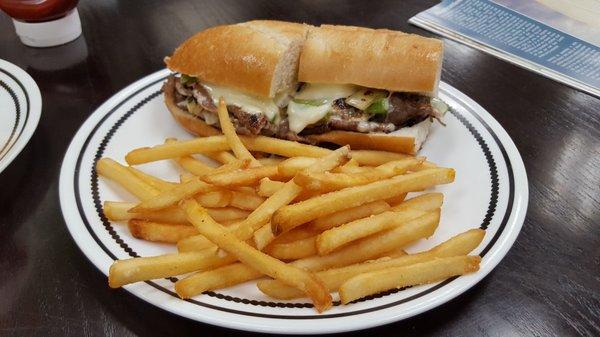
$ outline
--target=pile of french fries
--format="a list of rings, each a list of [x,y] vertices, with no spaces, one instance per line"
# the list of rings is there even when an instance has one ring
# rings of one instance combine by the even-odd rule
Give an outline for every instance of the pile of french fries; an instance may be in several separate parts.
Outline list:
[[[223,134],[184,141],[168,139],[161,145],[133,150],[126,155],[127,167],[107,158],[98,159],[96,169],[98,174],[117,183],[139,199],[138,203],[105,201],[103,210],[108,221],[126,221],[133,237],[149,241],[176,244],[178,252],[159,256],[132,258],[114,262],[109,271],[109,285],[114,288],[135,282],[180,276],[174,287],[180,298],[190,298],[206,291],[224,288],[256,279],[258,289],[272,298],[281,299],[310,298],[319,313],[332,306],[332,293],[337,292],[343,304],[387,290],[435,282],[479,270],[480,256],[468,256],[483,240],[484,230],[473,229],[458,235],[429,250],[414,254],[406,254],[404,247],[433,235],[439,223],[443,194],[427,193],[405,200],[407,193],[422,191],[437,185],[451,183],[455,175],[454,169],[438,167],[424,158],[379,151],[352,151],[347,146],[332,150],[274,138],[237,136],[224,103],[221,99],[218,114]],[[166,159],[175,161],[184,171],[179,182],[170,182],[145,173],[133,166]],[[222,164],[217,167],[211,166],[193,157],[199,153]]]

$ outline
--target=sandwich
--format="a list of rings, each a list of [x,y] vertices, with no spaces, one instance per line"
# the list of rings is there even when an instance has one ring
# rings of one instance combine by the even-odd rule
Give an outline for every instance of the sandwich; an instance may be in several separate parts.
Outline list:
[[[312,144],[348,144],[355,149],[374,149],[414,154],[419,150],[434,120],[440,119],[447,108],[436,98],[443,56],[443,43],[439,40],[389,30],[344,26],[322,25],[318,27],[303,24],[275,21],[252,21],[238,24],[213,27],[193,36],[176,49],[172,56],[165,58],[166,66],[175,73],[168,78],[163,87],[166,105],[177,122],[190,132],[199,136],[220,135],[216,104],[221,96],[225,99],[231,119],[239,134],[268,136]]]

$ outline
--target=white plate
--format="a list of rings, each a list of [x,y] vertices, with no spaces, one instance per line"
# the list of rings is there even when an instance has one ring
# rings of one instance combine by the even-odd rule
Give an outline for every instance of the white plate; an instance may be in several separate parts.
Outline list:
[[[34,80],[23,70],[11,63],[0,59],[0,173],[9,165],[25,146],[33,134],[38,124],[41,113],[41,97],[39,89]]]
[[[436,123],[422,151],[430,160],[440,165],[456,168],[457,176],[455,183],[437,188],[445,194],[441,223],[434,236],[407,248],[411,252],[426,249],[470,228],[479,227],[488,229],[484,241],[475,252],[483,257],[480,272],[435,284],[420,286],[388,293],[348,305],[336,305],[324,314],[317,314],[307,300],[277,301],[262,295],[252,282],[198,296],[190,300],[180,300],[174,292],[173,281],[165,279],[139,283],[126,286],[127,291],[148,302],[175,314],[206,323],[242,330],[276,333],[330,333],[368,328],[408,318],[438,306],[459,295],[477,283],[493,269],[505,255],[518,235],[524,219],[528,200],[527,177],[518,151],[506,132],[482,107],[449,85],[441,84],[440,95],[453,109],[445,116],[446,128]],[[106,200],[136,200],[115,184],[97,177],[93,169],[96,159],[107,156],[123,162],[125,154],[133,148],[161,144],[166,137],[191,138],[172,119],[164,105],[160,89],[168,71],[164,70],[143,78],[118,93],[95,111],[75,136],[64,158],[60,180],[61,207],[69,231],[86,256],[106,275],[114,259],[153,255],[176,251],[172,246],[144,242],[131,237],[125,225],[106,221],[101,212],[101,203]],[[175,180],[180,172],[169,160],[140,166],[145,171]]]

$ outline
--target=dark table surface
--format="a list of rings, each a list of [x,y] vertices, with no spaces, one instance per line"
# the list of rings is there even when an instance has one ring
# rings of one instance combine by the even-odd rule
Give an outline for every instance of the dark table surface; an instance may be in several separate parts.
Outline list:
[[[436,1],[204,1],[90,1],[81,1],[79,8],[83,26],[83,36],[73,43],[49,49],[30,49],[20,43],[7,16],[0,14],[0,57],[25,69],[39,85],[43,99],[43,112],[37,131],[25,149],[0,176],[0,336],[65,336],[252,335],[198,323],[172,315],[145,303],[125,291],[108,289],[106,277],[89,262],[70,237],[60,212],[58,193],[59,167],[70,140],[84,120],[104,101],[125,86],[143,76],[163,68],[162,58],[193,33],[210,26],[262,18],[389,28],[426,35],[431,34],[407,23],[408,18],[433,5]],[[525,224],[515,244],[500,265],[475,287],[451,302],[412,319],[349,335],[369,334],[377,336],[419,335],[458,335],[469,336],[600,335],[600,100],[450,40],[445,40],[446,50],[442,78],[481,104],[504,126],[521,152],[529,176],[530,199]]]

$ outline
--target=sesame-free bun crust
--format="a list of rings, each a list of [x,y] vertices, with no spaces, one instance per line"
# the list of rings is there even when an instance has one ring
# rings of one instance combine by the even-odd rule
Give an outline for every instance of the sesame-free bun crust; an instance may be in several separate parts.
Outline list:
[[[301,82],[316,83],[354,84],[366,87],[401,92],[413,92],[433,96],[437,90],[443,57],[443,44],[441,40],[428,38],[384,29],[377,30],[359,27],[323,25],[321,27],[311,29],[302,49],[300,60],[298,80]]]
[[[207,29],[198,33],[186,41],[176,49],[172,56],[164,59],[168,68],[175,72],[197,77],[204,82],[237,89],[252,94],[263,97],[273,97],[277,92],[292,87],[297,81],[298,60],[301,48],[308,30],[308,25],[276,21],[251,21],[245,23],[215,27]]]

